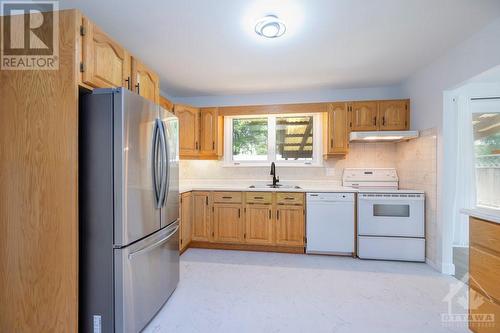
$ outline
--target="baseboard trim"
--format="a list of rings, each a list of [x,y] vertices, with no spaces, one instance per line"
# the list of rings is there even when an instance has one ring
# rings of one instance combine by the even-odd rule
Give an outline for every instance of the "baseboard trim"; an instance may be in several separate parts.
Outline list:
[[[444,274],[449,275],[454,275],[455,273],[455,265],[452,263],[443,263],[441,272]]]
[[[425,259],[426,264],[427,264],[437,271],[441,272],[441,267],[434,262],[428,258]]]
[[[212,249],[231,250],[250,251],[267,252],[277,252],[284,253],[305,254],[305,247],[296,247],[278,246],[264,245],[242,244],[217,243],[197,241],[191,241],[188,246],[190,248],[199,248]]]

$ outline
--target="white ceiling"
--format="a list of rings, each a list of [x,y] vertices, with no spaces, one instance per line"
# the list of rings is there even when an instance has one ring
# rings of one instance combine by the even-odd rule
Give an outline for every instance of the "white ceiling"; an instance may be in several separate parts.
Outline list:
[[[169,95],[178,97],[291,91],[300,89],[331,88],[353,88],[397,84],[417,70],[478,30],[500,15],[500,0],[266,0],[151,0],[147,1],[129,0],[64,0],[59,4],[63,8],[79,8],[95,22],[157,72],[161,80],[161,89]],[[280,39],[264,39],[253,32],[255,20],[267,14],[276,14],[287,23],[287,33]]]

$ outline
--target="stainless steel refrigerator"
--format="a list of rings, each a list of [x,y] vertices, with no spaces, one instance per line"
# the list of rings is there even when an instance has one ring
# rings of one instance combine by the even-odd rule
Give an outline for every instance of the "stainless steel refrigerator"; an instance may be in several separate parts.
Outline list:
[[[179,159],[177,118],[157,105],[128,90],[121,89],[96,89],[90,94],[82,96],[79,111],[79,225],[79,272],[79,323],[81,332],[137,332],[143,329],[168,299],[176,287],[179,279],[179,248],[178,239],[179,217],[178,190]]]

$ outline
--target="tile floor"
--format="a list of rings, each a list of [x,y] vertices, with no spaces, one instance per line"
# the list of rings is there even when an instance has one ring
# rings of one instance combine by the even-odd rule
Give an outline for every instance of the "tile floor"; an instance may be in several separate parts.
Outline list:
[[[396,333],[405,332],[469,332],[464,324],[444,325],[440,314],[448,312],[448,305],[445,300],[451,286],[458,282],[453,277],[441,275],[425,264],[396,262],[370,261],[338,257],[269,253],[190,249],[181,256],[181,280],[176,291],[145,330],[146,333],[171,332],[347,332],[351,333],[364,332]],[[467,313],[460,303],[464,304],[466,289],[457,284],[459,290],[452,299],[452,313]]]

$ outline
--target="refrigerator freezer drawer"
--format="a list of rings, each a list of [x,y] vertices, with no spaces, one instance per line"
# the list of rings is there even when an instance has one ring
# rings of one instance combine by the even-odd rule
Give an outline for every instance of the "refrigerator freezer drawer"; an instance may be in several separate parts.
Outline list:
[[[178,233],[179,225],[177,221],[141,241],[124,248],[114,250],[115,264],[115,332],[140,332],[160,309],[175,289],[179,280],[179,268]]]
[[[386,237],[358,236],[358,257],[362,259],[371,259],[392,260],[425,262],[425,239],[421,238]]]

